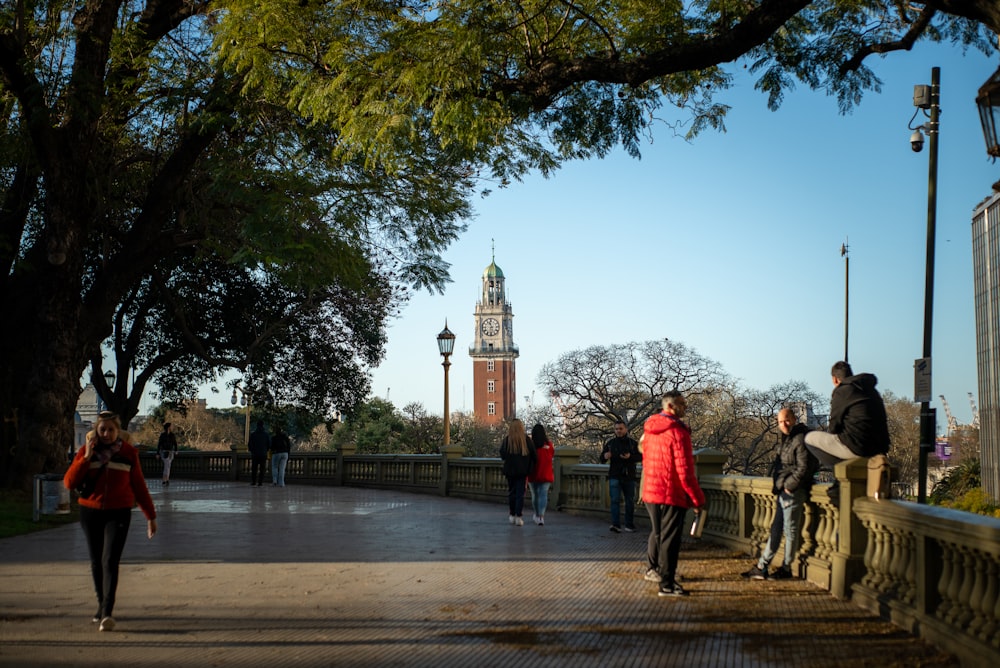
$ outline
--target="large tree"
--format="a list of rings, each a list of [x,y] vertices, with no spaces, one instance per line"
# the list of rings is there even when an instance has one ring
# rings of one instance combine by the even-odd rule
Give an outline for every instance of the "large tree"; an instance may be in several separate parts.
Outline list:
[[[178,376],[181,362],[155,367],[184,333],[189,356],[200,341],[215,346],[199,359],[203,365],[251,367],[265,389],[297,377],[310,393],[326,384],[326,403],[349,404],[365,394],[365,365],[380,358],[387,296],[405,296],[404,286],[441,288],[448,275],[439,253],[464,229],[472,154],[442,146],[427,123],[414,118],[407,137],[410,158],[385,165],[376,158],[335,155],[340,134],[328,125],[306,122],[279,97],[244,94],[245,77],[220,67],[212,40],[217,4],[206,0],[92,1],[84,2],[15,0],[0,7],[0,259],[5,269],[0,289],[9,325],[0,334],[0,410],[4,424],[0,461],[2,484],[26,486],[31,474],[63,466],[83,371],[93,362],[100,385],[100,347],[113,333],[117,316],[123,325],[112,345],[128,355],[117,362],[122,389],[130,370]],[[208,324],[198,310],[228,299],[240,282],[268,288],[275,317],[262,324],[250,311]],[[131,333],[147,334],[149,298],[159,299],[160,324],[178,329],[173,341],[150,337],[129,343]],[[288,349],[264,342],[283,317],[299,324],[283,330]],[[217,355],[250,340],[238,358]],[[321,359],[332,344],[342,346],[337,359]],[[273,87],[291,89],[293,83],[275,75]],[[311,361],[313,375],[303,378],[295,373]]]

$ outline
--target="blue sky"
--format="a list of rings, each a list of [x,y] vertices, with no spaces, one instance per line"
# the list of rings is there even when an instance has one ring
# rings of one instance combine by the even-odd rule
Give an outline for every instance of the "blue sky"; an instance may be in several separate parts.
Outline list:
[[[401,406],[417,401],[439,416],[443,409],[442,369],[435,338],[446,322],[457,337],[450,373],[451,410],[472,411],[472,366],[466,350],[473,339],[473,312],[494,240],[496,261],[505,273],[520,356],[517,362],[518,402],[546,400],[535,384],[540,367],[566,352],[591,346],[663,338],[680,341],[719,363],[746,386],[760,389],[789,380],[803,380],[824,397],[830,392],[829,366],[844,355],[844,241],[850,245],[850,361],[855,370],[876,373],[880,389],[913,398],[913,362],[922,353],[928,152],[912,153],[909,142],[913,84],[929,84],[932,66],[941,66],[941,109],[933,345],[933,390],[942,432],[946,421],[937,396],[944,393],[959,423],[970,422],[969,391],[978,398],[971,263],[971,213],[1000,175],[987,156],[974,100],[978,88],[996,68],[998,60],[944,46],[931,46],[870,61],[883,83],[881,94],[869,94],[849,116],[839,116],[835,99],[799,86],[776,112],[767,111],[766,100],[742,74],[719,100],[731,105],[726,134],[708,132],[688,144],[662,123],[638,161],[620,152],[603,160],[569,163],[550,179],[534,176],[477,201],[468,232],[444,254],[454,280],[443,295],[418,293],[390,326],[385,360],[373,374],[372,393]],[[685,120],[664,109],[664,120]]]

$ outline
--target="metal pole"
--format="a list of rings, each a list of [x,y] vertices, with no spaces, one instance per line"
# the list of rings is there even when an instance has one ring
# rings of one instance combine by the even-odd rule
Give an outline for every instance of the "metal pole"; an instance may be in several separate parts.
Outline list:
[[[931,359],[932,340],[936,215],[940,96],[940,67],[933,67],[931,78],[931,95],[930,118],[927,131],[929,154],[925,290],[923,340],[923,358]],[[930,408],[930,402],[925,401],[921,403],[920,418],[920,440],[918,466],[918,503],[926,503],[928,452],[934,448],[935,430],[934,412]]]
[[[846,242],[843,247],[845,260],[845,314],[844,337],[844,355],[843,360],[848,363],[848,359],[849,305],[849,256]]]
[[[444,355],[444,360],[442,364],[444,368],[444,446],[450,445],[450,422],[449,399],[449,380],[448,375],[450,364],[448,355]]]

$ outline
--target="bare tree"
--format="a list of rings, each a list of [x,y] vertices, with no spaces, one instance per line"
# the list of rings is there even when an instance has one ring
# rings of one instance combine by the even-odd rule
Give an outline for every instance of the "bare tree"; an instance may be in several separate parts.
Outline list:
[[[563,438],[569,441],[596,442],[608,435],[615,421],[623,420],[631,431],[660,409],[662,395],[669,390],[679,390],[692,399],[724,383],[727,378],[718,364],[681,343],[664,339],[593,347],[566,353],[553,362],[543,366],[538,377],[539,385],[547,391],[562,415]]]

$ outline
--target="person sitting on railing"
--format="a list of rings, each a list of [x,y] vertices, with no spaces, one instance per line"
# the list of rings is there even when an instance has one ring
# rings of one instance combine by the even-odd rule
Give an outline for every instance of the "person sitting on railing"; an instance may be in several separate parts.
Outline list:
[[[869,373],[854,374],[848,362],[840,361],[833,365],[831,372],[834,389],[831,396],[829,423],[826,431],[810,431],[805,438],[806,446],[822,464],[832,467],[839,462],[858,457],[869,457],[888,454],[890,442],[885,406],[881,397],[876,389],[877,377]]]

